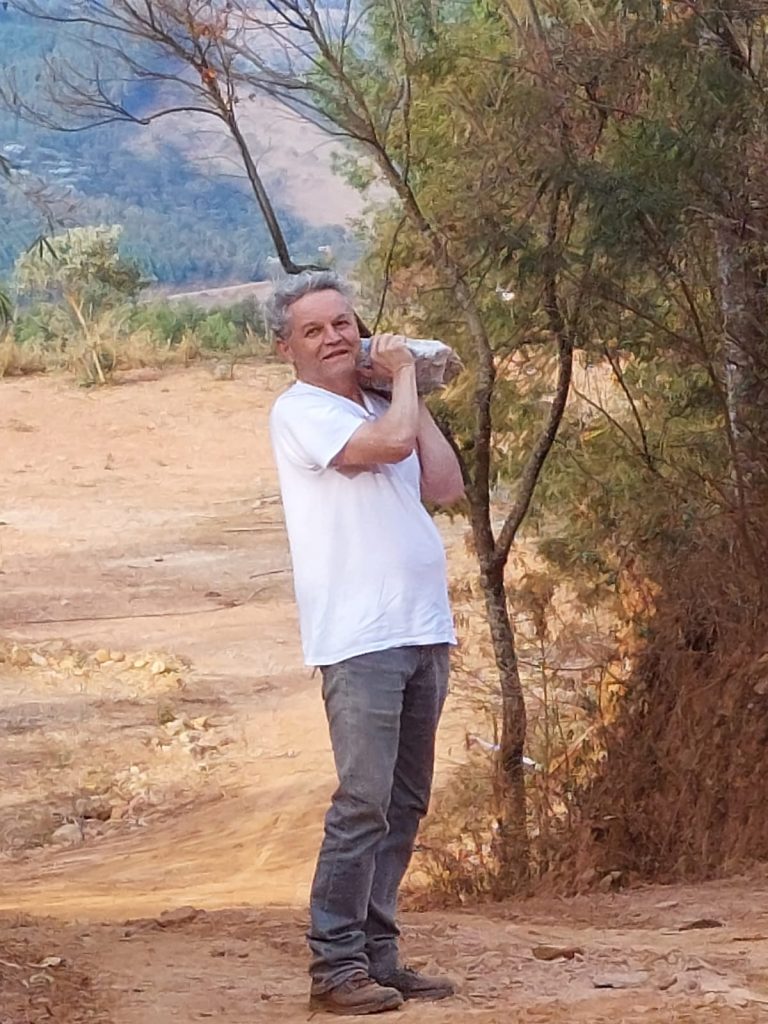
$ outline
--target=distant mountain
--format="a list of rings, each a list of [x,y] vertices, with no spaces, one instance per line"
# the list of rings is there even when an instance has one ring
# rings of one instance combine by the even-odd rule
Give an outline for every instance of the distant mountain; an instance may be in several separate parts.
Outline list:
[[[273,248],[226,133],[213,118],[181,115],[155,122],[149,129],[119,123],[72,133],[44,130],[0,109],[0,153],[16,166],[15,185],[0,185],[0,277],[7,274],[16,256],[44,230],[50,230],[48,218],[67,224],[104,222],[124,224],[123,249],[142,263],[148,275],[163,285],[193,285],[264,279],[268,274]],[[331,145],[320,131],[301,123],[269,101],[243,102],[243,125],[269,183],[295,258],[316,261],[318,246],[330,246],[343,260],[355,247],[344,224],[361,210],[359,195],[331,173]],[[7,80],[22,96],[31,97],[39,85],[44,59],[78,60],[81,50],[72,32],[0,7],[0,62]],[[129,101],[141,105],[154,102],[147,86],[131,85]]]

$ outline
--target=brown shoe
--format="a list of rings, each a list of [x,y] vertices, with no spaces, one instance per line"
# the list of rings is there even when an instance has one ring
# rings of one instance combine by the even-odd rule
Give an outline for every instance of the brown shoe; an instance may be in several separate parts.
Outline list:
[[[405,999],[397,989],[383,986],[363,975],[357,975],[326,992],[320,993],[311,993],[309,1004],[310,1010],[318,1010],[340,1015],[363,1015],[372,1014],[398,1009]]]
[[[440,1000],[455,995],[456,988],[453,982],[444,977],[430,977],[408,967],[402,967],[388,976],[376,979],[379,984],[398,991],[404,999]]]

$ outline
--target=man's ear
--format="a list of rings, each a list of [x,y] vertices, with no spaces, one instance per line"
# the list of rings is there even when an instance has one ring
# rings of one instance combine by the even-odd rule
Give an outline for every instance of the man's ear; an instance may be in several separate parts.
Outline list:
[[[280,357],[285,361],[293,364],[294,360],[288,343],[283,339],[277,338],[275,344],[276,350]]]

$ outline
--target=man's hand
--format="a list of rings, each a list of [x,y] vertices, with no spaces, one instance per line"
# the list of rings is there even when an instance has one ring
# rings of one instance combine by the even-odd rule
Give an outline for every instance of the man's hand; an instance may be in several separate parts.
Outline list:
[[[402,335],[382,334],[371,338],[371,368],[360,374],[361,384],[376,378],[392,379],[391,399],[388,410],[373,422],[367,422],[360,426],[333,461],[336,468],[357,468],[399,462],[408,457],[415,449],[419,422],[419,405],[416,384],[415,361]]]
[[[372,376],[394,379],[401,370],[415,366],[414,357],[406,345],[405,336],[392,334],[382,334],[371,337],[371,348]]]

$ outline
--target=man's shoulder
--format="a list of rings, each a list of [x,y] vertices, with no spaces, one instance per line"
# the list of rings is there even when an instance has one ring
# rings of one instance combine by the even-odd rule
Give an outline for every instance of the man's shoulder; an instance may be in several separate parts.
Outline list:
[[[273,423],[289,421],[296,418],[317,417],[324,421],[347,420],[351,415],[360,418],[365,418],[366,412],[365,408],[336,393],[298,380],[278,397],[271,406],[270,417]]]
[[[272,410],[283,406],[294,398],[296,397],[297,392],[300,393],[299,382],[297,381],[290,385],[278,395],[272,404]]]
[[[333,406],[339,404],[339,396],[327,390],[307,384],[301,381],[296,381],[278,396],[272,406],[272,410],[283,409],[298,405],[307,406]]]
[[[270,412],[270,419],[274,422],[279,421],[286,416],[290,416],[294,410],[323,401],[322,395],[317,396],[300,381],[296,381],[278,396],[273,403]]]

